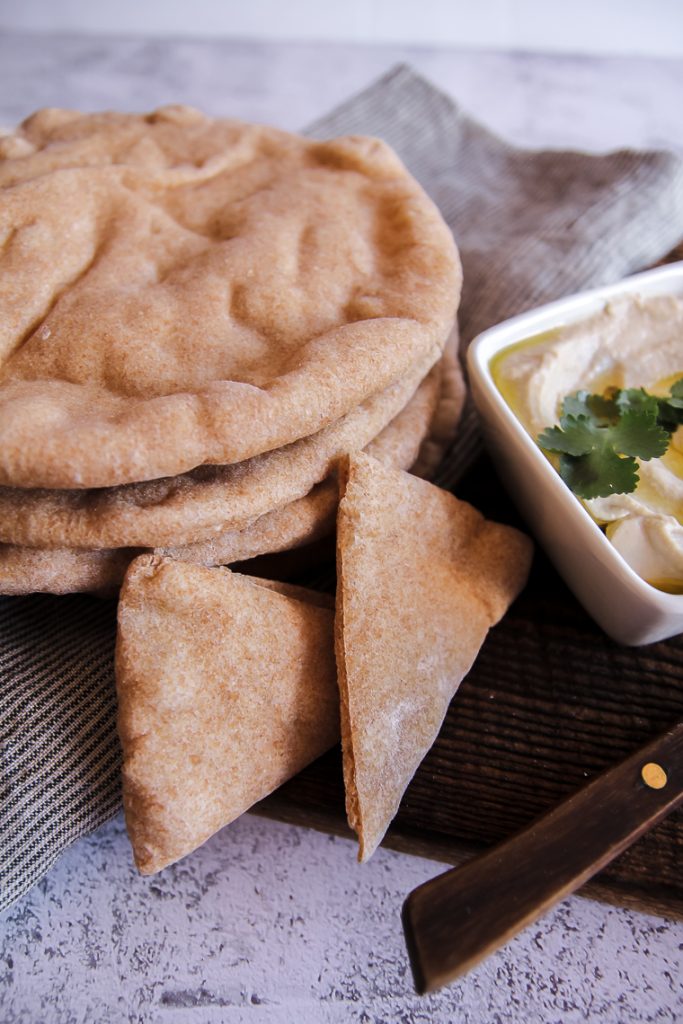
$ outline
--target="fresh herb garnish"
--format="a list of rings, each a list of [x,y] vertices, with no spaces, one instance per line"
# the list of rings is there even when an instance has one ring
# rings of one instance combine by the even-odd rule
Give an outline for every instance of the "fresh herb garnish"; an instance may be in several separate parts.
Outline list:
[[[587,499],[634,491],[639,480],[637,459],[645,461],[665,455],[672,434],[683,421],[683,377],[672,386],[669,396],[661,397],[648,394],[644,389],[627,389],[609,388],[600,396],[582,390],[566,397],[563,401],[559,427],[549,427],[538,436],[538,443],[542,448],[560,455],[560,475],[576,495]]]

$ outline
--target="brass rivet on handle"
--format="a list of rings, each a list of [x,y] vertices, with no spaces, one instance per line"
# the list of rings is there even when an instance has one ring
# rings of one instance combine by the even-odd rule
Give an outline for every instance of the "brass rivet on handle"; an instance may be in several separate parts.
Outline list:
[[[668,779],[665,770],[657,763],[651,762],[644,765],[641,770],[641,777],[647,786],[654,789],[661,789],[666,786]]]

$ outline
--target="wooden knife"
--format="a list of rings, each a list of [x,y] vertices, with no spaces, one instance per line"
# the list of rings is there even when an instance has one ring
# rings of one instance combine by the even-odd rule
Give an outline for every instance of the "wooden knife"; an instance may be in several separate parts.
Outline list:
[[[416,989],[420,994],[433,991],[460,976],[550,909],[553,905],[568,896],[683,802],[683,721],[616,766],[605,771],[518,834],[485,853],[417,887],[403,905],[403,923]]]

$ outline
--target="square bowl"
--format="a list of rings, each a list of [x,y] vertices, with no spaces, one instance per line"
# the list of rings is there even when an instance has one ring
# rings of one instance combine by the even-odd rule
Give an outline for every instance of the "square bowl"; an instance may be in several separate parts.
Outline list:
[[[683,632],[683,595],[664,592],[647,583],[628,565],[523,426],[497,388],[491,370],[492,360],[507,348],[552,329],[587,319],[602,309],[608,301],[627,295],[650,297],[669,294],[683,299],[683,261],[642,273],[613,284],[565,298],[510,319],[480,334],[468,348],[467,363],[473,398],[480,415],[487,448],[505,484],[536,537],[579,601],[606,633],[619,643],[636,646],[655,642]]]

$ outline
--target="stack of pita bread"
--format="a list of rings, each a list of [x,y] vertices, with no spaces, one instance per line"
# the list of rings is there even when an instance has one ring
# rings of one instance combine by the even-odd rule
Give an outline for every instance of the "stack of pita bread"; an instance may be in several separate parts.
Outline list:
[[[137,865],[153,873],[185,855],[342,738],[348,816],[365,860],[380,842],[409,780],[436,736],[451,699],[485,637],[523,585],[530,559],[530,543],[514,529],[486,522],[478,512],[403,468],[428,475],[455,430],[465,393],[452,342],[462,275],[451,234],[434,206],[386,144],[360,136],[318,143],[268,128],[208,118],[188,107],[174,105],[145,116],[40,110],[0,145],[0,594],[120,590],[116,664],[126,817]],[[222,565],[304,544],[332,530],[337,522],[338,598],[233,573]]]
[[[360,136],[319,143],[269,128],[207,118],[194,109],[174,105],[145,116],[42,109],[0,143],[0,332],[0,594],[117,589],[131,558],[143,551],[162,552],[207,565],[224,564],[303,544],[333,530],[337,499],[334,471],[345,451],[366,448],[387,465],[410,467],[434,424],[432,458],[455,429],[465,393],[456,358],[447,344],[453,333],[462,276],[452,236],[432,203],[385,143]]]

